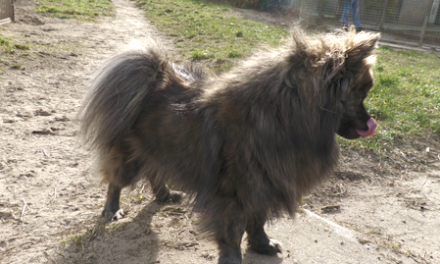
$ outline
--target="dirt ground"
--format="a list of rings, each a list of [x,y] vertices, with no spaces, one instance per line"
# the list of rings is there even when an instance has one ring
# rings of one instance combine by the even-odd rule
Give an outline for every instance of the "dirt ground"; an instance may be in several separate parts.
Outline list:
[[[216,263],[217,253],[216,246],[197,231],[198,218],[185,205],[169,205],[162,207],[153,202],[149,185],[141,182],[133,189],[124,190],[121,205],[127,215],[117,222],[103,223],[99,217],[104,203],[106,186],[99,183],[99,178],[93,171],[92,157],[81,146],[77,137],[78,125],[76,114],[94,73],[105,60],[124,50],[141,47],[148,38],[153,38],[167,47],[173,47],[172,41],[158,33],[146,20],[143,13],[128,0],[113,0],[116,10],[115,17],[103,18],[96,23],[88,23],[44,17],[34,13],[37,1],[19,0],[15,2],[17,22],[0,27],[0,35],[14,38],[19,43],[30,43],[31,49],[0,56],[0,263]],[[284,251],[276,257],[265,257],[247,251],[243,242],[244,263],[440,263],[440,147],[438,142],[428,139],[416,139],[403,149],[396,149],[386,157],[380,158],[368,152],[343,150],[340,166],[331,179],[304,199],[303,210],[295,220],[287,217],[273,222],[269,227],[269,234],[284,243]],[[256,17],[260,20],[266,15],[237,9],[233,12],[249,18]],[[344,230],[351,235],[337,234],[333,230]],[[271,23],[273,18],[268,17],[266,22]]]

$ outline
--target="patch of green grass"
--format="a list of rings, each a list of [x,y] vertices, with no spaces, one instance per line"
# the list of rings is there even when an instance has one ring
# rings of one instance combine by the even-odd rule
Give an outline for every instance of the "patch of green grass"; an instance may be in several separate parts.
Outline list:
[[[13,54],[17,49],[20,50],[29,50],[30,48],[29,46],[24,44],[20,44],[16,42],[10,38],[7,38],[0,36],[0,53]]]
[[[113,5],[111,0],[40,0],[41,4],[37,7],[37,12],[48,14],[60,18],[75,18],[81,20],[92,20],[100,16],[109,16],[113,14]]]
[[[70,232],[68,237],[65,238],[62,242],[63,244],[74,245],[78,245],[82,243],[83,237],[82,235],[75,235]]]
[[[375,136],[371,138],[356,141],[340,140],[343,145],[352,146],[363,146],[380,153],[386,149],[391,149],[395,143],[406,142],[409,138],[420,137],[440,140],[440,60],[435,54],[431,53],[412,51],[395,51],[387,47],[378,48],[378,60],[374,69],[375,85],[366,100],[366,107],[372,115],[378,121],[379,127]]]
[[[204,60],[209,59],[213,57],[213,55],[208,53],[209,52],[199,51],[201,50],[196,50],[192,52],[191,55],[192,60]]]
[[[2,52],[6,52],[4,53],[10,54],[14,52],[14,47],[10,38],[5,38],[0,36],[0,44]]]
[[[21,69],[22,66],[20,64],[16,63],[11,66],[13,69]]]
[[[214,70],[225,70],[229,68],[240,58],[248,56],[255,48],[263,43],[270,45],[276,45],[287,33],[285,30],[262,23],[237,18],[230,13],[231,8],[227,6],[214,4],[196,0],[136,0],[139,6],[145,10],[147,16],[154,25],[160,30],[172,38],[179,40],[176,46],[180,48],[185,59],[190,60],[203,60],[214,63]]]

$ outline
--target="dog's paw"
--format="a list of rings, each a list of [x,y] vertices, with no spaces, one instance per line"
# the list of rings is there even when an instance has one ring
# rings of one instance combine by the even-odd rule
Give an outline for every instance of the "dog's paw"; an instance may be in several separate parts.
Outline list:
[[[185,193],[180,191],[170,190],[168,194],[164,197],[157,197],[155,201],[159,203],[179,203],[185,197]]]
[[[270,238],[269,243],[258,243],[250,246],[250,248],[251,250],[260,254],[267,255],[275,255],[278,253],[282,253],[281,247],[281,243],[278,241]]]
[[[177,203],[181,202],[183,198],[184,198],[186,194],[184,192],[172,190],[170,192],[169,201],[171,201],[173,203]]]
[[[123,209],[119,209],[119,210],[115,212],[111,211],[108,211],[104,210],[102,214],[102,217],[109,221],[116,221],[124,217],[124,214]]]

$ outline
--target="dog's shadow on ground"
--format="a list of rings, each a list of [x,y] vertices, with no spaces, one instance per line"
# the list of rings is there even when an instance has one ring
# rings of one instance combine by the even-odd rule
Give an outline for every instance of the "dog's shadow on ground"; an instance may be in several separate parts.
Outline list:
[[[65,245],[62,249],[58,249],[54,256],[55,263],[114,263],[139,263],[139,259],[144,263],[157,263],[158,259],[159,243],[158,234],[151,230],[151,223],[155,214],[160,211],[161,206],[155,202],[150,202],[133,218],[124,218],[115,222],[108,222],[101,218],[97,220],[93,228],[88,228],[86,232],[78,235],[72,235],[61,242]]]
[[[276,256],[272,256],[262,255],[254,252],[248,249],[244,252],[243,259],[243,264],[279,264],[283,262],[283,258],[282,258]],[[246,243],[245,240],[244,243]]]
[[[145,206],[133,219],[127,217],[115,222],[108,222],[101,218],[98,219],[93,227],[84,232],[77,235],[73,235],[63,240],[62,244],[63,248],[59,248],[54,256],[55,263],[82,263],[86,264],[99,263],[109,263],[109,264],[122,263],[162,263],[158,256],[160,249],[160,241],[159,234],[151,228],[153,218],[164,206],[152,201]],[[261,255],[247,249],[243,255],[243,264],[279,264],[283,262],[283,258],[275,256],[269,256]],[[218,252],[211,246],[212,254],[217,257]],[[217,263],[217,258],[208,261],[211,263]],[[194,258],[199,258],[201,253],[194,254]],[[243,245],[247,246],[247,241],[243,239]],[[199,263],[204,263],[203,257]]]

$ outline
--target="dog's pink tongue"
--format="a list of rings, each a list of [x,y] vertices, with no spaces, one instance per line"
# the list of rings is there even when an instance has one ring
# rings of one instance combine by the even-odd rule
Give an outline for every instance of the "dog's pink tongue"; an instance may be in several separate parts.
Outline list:
[[[364,131],[365,130],[360,130],[356,129],[357,133],[362,137],[373,136],[375,134],[377,126],[378,126],[376,122],[373,118],[370,118],[367,122],[367,124],[368,130]]]

